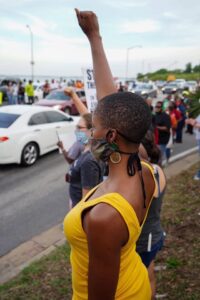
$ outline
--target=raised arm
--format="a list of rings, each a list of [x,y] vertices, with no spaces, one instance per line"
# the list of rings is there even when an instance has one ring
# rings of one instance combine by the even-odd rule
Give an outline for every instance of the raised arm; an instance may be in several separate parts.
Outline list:
[[[87,108],[83,103],[76,93],[74,89],[72,87],[68,87],[64,89],[65,94],[66,94],[71,97],[80,115],[86,114],[90,112],[88,110]]]
[[[88,38],[90,43],[91,50],[93,62],[93,66],[96,85],[97,95],[98,101],[107,95],[117,92],[114,82],[112,74],[106,57],[103,46],[102,39],[100,35],[99,26],[98,22],[97,17],[93,12],[89,11],[80,11],[77,9],[75,9],[79,25]]]

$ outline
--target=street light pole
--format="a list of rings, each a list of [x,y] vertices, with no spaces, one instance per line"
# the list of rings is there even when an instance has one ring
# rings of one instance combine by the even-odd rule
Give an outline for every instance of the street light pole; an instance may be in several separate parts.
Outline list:
[[[30,34],[31,48],[31,62],[30,60],[31,68],[31,73],[32,83],[34,80],[34,65],[35,61],[34,63],[33,48],[33,35],[30,25],[26,25],[26,26],[29,30]]]
[[[126,57],[126,72],[125,77],[127,81],[128,78],[128,74],[129,60],[129,51],[136,48],[142,48],[142,46],[141,45],[137,45],[135,46],[134,46],[127,48]]]

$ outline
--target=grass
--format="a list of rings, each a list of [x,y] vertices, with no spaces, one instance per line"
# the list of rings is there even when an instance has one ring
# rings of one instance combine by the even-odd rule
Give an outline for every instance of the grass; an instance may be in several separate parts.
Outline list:
[[[164,249],[158,254],[156,264],[159,265],[166,265],[166,270],[157,271],[157,294],[163,294],[167,293],[167,299],[174,300],[180,299],[183,300],[195,300],[200,299],[199,270],[200,270],[200,209],[199,205],[200,193],[200,185],[199,181],[194,181],[193,177],[197,169],[197,165],[187,171],[182,173],[178,176],[169,180],[166,194],[164,200],[162,211],[162,224],[167,234]]]
[[[193,176],[197,168],[197,164],[187,171],[169,180],[166,193],[163,204],[162,215],[162,223],[167,235],[164,248],[157,256],[156,265],[165,265],[167,269],[156,272],[157,282],[157,294],[167,294],[165,299],[174,300],[200,300],[200,294],[199,276],[200,264],[200,209],[199,205],[200,183],[193,180]],[[0,300],[54,300],[71,299],[72,292],[71,289],[71,269],[69,261],[69,255],[70,251],[67,244],[58,248],[48,256],[35,263],[31,264],[28,268],[24,269],[16,278],[0,286]]]

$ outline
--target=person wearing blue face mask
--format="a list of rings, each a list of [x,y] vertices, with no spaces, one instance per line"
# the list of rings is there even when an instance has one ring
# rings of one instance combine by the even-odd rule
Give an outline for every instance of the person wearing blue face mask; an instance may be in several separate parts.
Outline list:
[[[95,159],[90,150],[90,140],[92,124],[92,117],[90,113],[87,113],[82,115],[76,127],[75,133],[76,139],[79,143],[83,145],[83,150],[79,157],[73,163],[68,174],[69,191],[72,207],[74,207],[88,192],[90,190],[102,181],[103,177],[103,169],[99,162]]]

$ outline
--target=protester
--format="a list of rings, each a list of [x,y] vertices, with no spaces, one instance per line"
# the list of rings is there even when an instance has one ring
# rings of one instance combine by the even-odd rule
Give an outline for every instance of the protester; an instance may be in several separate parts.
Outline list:
[[[80,141],[75,141],[71,147],[67,150],[65,149],[62,141],[58,141],[57,145],[61,150],[66,161],[70,164],[72,164],[81,154],[84,149],[84,145],[79,142]]]
[[[96,16],[93,12],[80,12],[76,10],[79,24],[89,40],[93,58],[93,66],[97,91],[98,103],[93,115],[93,124],[91,149],[94,156],[104,161],[108,161],[109,169],[108,179],[88,193],[66,217],[64,221],[64,231],[71,245],[72,280],[73,290],[73,299],[89,299],[93,300],[106,299],[118,299],[147,300],[151,299],[151,290],[147,271],[135,249],[136,242],[140,234],[143,223],[155,189],[154,174],[149,164],[141,164],[138,154],[139,145],[151,122],[151,114],[148,106],[141,97],[129,92],[117,92],[105,55]]]
[[[172,99],[172,95],[171,94],[167,95],[167,97],[163,100],[162,105],[162,110],[165,111],[167,110],[169,104]]]
[[[29,81],[25,88],[25,91],[28,97],[28,104],[33,104],[34,100],[34,88],[31,80],[29,80]]]
[[[71,164],[70,170],[68,174],[66,174],[66,181],[69,182],[70,202],[71,202],[70,206],[74,207],[82,198],[89,190],[98,184],[103,180],[103,165],[97,162],[93,156],[90,150],[90,146],[89,139],[91,134],[90,130],[92,127],[92,117],[85,106],[77,95],[73,88],[65,88],[65,93],[70,96],[74,103],[81,116],[81,117],[76,127],[75,136],[76,134],[76,141],[69,150],[68,153],[64,148],[62,142],[58,142],[58,145],[61,149],[65,158]]]
[[[43,98],[47,98],[46,97],[50,92],[50,85],[48,81],[49,80],[46,80],[44,85],[43,86],[42,91],[43,89]]]
[[[8,104],[11,105],[13,104],[13,86],[12,82],[8,82],[7,88],[7,92]]]
[[[77,141],[72,145],[68,151],[64,148],[62,141],[59,141],[57,144],[61,150],[66,160],[69,164],[72,164],[80,155],[84,149],[84,145]],[[89,113],[87,108],[80,99],[73,88],[71,87],[66,87],[64,91],[66,95],[67,95],[72,99],[77,110],[81,116],[82,116]]]
[[[186,120],[186,124],[191,124],[189,125],[193,126],[195,133],[198,148],[199,156],[200,158],[200,114],[196,119],[192,118]],[[194,177],[194,180],[200,180],[200,167],[199,165],[199,170],[197,172]],[[200,161],[199,162],[200,164]]]
[[[50,91],[52,91],[58,88],[58,83],[54,80],[56,79],[52,79],[50,85]]]
[[[155,124],[158,131],[158,144],[162,154],[162,162],[165,157],[166,159],[166,145],[168,144],[170,136],[170,133],[171,123],[169,115],[165,112],[162,111],[162,103],[163,102],[159,101],[156,103],[155,110],[156,114],[155,115]]]
[[[18,85],[15,83],[13,83],[13,96],[12,100],[13,104],[18,104]]]
[[[18,88],[18,103],[20,104],[24,104],[25,102],[25,89],[22,82],[20,80]]]
[[[160,151],[154,141],[154,137],[151,131],[149,130],[142,141],[142,144],[146,150],[148,155],[148,159],[153,165],[156,181],[156,185],[157,187],[145,222],[140,236],[137,242],[136,246],[136,250],[139,254],[145,266],[148,268],[148,272],[151,285],[152,293],[152,300],[155,296],[156,286],[156,281],[154,271],[154,261],[157,254],[161,249],[163,245],[164,237],[164,232],[161,225],[160,216],[161,211],[162,201],[164,194],[166,185],[166,181],[165,176],[161,168],[157,165],[160,160]],[[145,159],[147,157],[143,156],[141,157]]]
[[[119,82],[118,92],[123,92],[124,90],[124,85],[123,87],[122,82]]]
[[[182,135],[183,129],[185,125],[186,113],[186,109],[184,104],[183,99],[177,98],[176,103],[177,108],[180,112],[181,117],[180,118],[177,125],[176,134],[176,143],[182,143]]]

